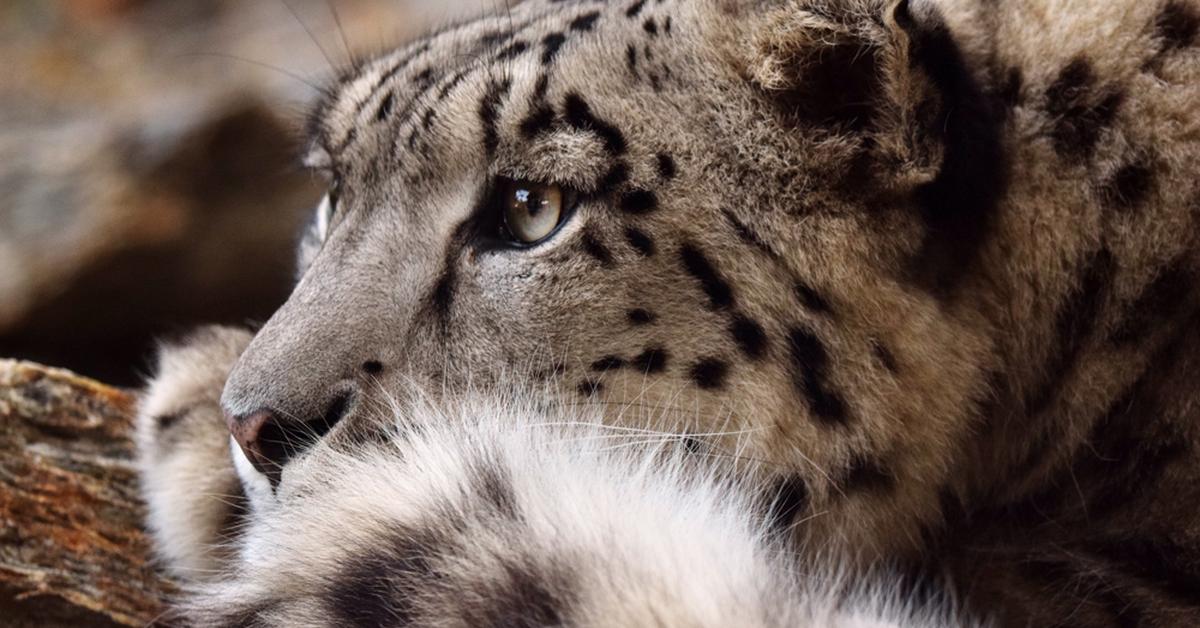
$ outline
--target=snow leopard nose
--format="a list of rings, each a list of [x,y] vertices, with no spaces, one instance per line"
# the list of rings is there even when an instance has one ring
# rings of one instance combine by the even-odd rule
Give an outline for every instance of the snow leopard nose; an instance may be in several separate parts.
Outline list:
[[[322,416],[305,420],[268,408],[260,409],[245,415],[226,414],[226,420],[230,433],[254,468],[266,476],[273,486],[278,485],[285,464],[315,444],[346,415],[353,401],[354,391],[349,390],[335,396]]]

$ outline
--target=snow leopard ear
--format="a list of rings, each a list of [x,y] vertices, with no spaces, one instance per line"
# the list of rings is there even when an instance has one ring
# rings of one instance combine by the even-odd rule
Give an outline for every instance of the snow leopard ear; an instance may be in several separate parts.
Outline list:
[[[922,0],[792,0],[782,3],[759,3],[747,28],[741,33],[740,68],[754,85],[777,104],[781,119],[789,126],[826,130],[833,133],[869,136],[876,163],[901,164],[911,182],[933,176],[944,159],[952,115],[960,121],[977,113],[992,120],[991,104],[969,72],[964,54],[937,10]]]
[[[907,0],[891,3],[857,0],[803,0],[772,8],[763,12],[749,34],[745,69],[751,81],[778,103],[782,113],[794,123],[809,126],[824,126],[858,130],[870,127],[897,88],[903,88],[907,75],[906,50],[909,38],[895,14],[907,14]]]

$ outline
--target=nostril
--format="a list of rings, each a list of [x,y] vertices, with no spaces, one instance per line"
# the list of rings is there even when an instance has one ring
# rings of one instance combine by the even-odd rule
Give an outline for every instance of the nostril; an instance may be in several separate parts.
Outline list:
[[[263,409],[244,416],[227,416],[227,423],[231,434],[255,469],[266,476],[273,486],[278,484],[283,468],[287,462],[310,447],[331,430],[350,410],[353,394],[348,391],[334,397],[320,418],[306,421],[285,417],[270,409]]]

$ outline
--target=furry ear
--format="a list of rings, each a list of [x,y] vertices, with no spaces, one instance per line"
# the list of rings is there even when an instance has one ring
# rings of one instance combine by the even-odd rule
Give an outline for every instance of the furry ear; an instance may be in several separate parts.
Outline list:
[[[871,206],[916,204],[926,227],[925,245],[913,265],[932,290],[950,290],[981,240],[1007,183],[1007,166],[1001,140],[1006,111],[1000,91],[984,89],[983,63],[972,63],[939,12],[929,2],[904,0],[791,0],[785,4],[762,10],[748,32],[749,56],[743,58],[748,78],[776,104],[785,125],[818,135],[833,134],[859,147],[847,174],[856,186],[882,195],[867,200]]]

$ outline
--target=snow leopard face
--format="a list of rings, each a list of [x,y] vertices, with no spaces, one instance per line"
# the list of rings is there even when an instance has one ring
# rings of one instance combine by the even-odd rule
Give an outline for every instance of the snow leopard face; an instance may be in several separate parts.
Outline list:
[[[751,3],[650,1],[616,4],[536,2],[453,27],[347,70],[313,114],[311,165],[329,175],[331,187],[302,249],[302,275],[290,300],[258,334],[233,371],[222,399],[234,433],[255,472],[284,485],[313,441],[370,438],[369,408],[415,382],[439,395],[492,387],[533,391],[556,403],[602,409],[609,423],[669,430],[704,454],[754,461],[791,503],[783,517],[837,509],[837,537],[873,547],[875,525],[894,525],[875,499],[899,503],[911,522],[935,509],[941,464],[918,459],[915,452],[953,444],[966,433],[962,412],[978,394],[986,342],[968,317],[948,311],[944,303],[964,285],[981,230],[962,217],[936,215],[956,195],[979,194],[980,226],[1002,183],[996,124],[968,128],[947,112],[997,117],[935,11],[863,1],[813,5],[803,12]],[[970,147],[975,184],[966,190],[938,183],[938,166],[950,140]],[[945,127],[945,139],[900,127],[918,106]],[[958,72],[954,77],[924,76],[924,62]],[[924,61],[907,53],[915,41],[936,56]]]

